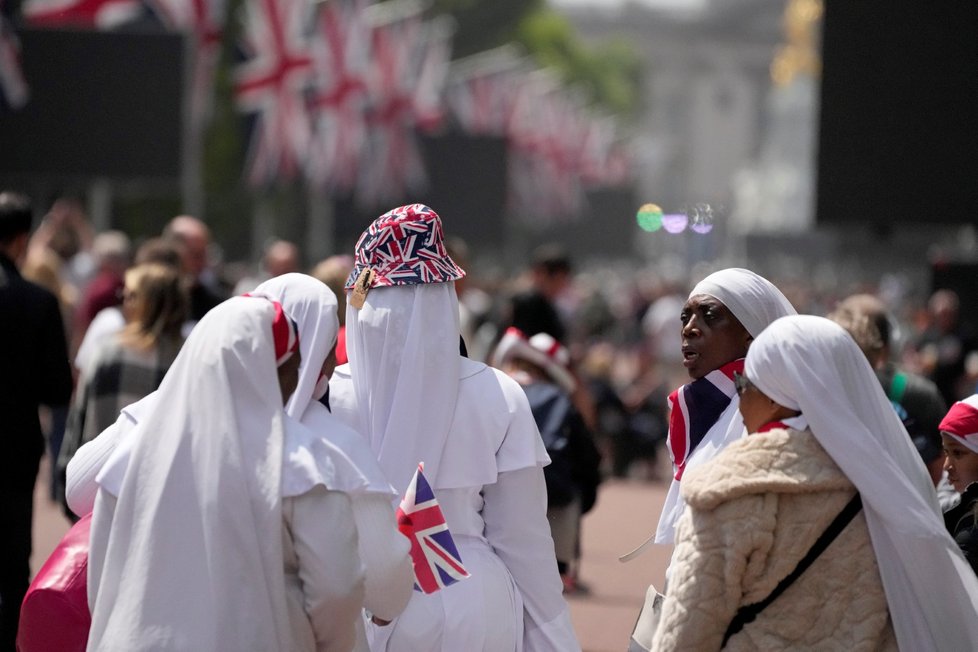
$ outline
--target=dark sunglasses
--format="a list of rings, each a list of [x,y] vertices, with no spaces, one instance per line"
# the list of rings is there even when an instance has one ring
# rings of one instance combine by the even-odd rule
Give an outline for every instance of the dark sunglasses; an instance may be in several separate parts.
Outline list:
[[[735,388],[738,395],[742,395],[748,388],[754,385],[748,380],[746,376],[738,372],[734,372],[733,377]]]

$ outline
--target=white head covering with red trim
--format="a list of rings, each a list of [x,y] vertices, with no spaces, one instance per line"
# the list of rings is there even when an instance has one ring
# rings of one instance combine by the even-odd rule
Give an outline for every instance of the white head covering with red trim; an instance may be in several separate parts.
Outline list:
[[[339,326],[337,311],[337,300],[331,289],[319,280],[305,274],[289,273],[263,282],[252,293],[280,302],[285,311],[297,324],[302,335],[300,345],[301,360],[297,387],[285,407],[286,414],[304,424],[316,437],[295,450],[295,455],[307,456],[312,451],[311,463],[320,457],[315,451],[325,449],[331,456],[342,455],[362,473],[367,482],[366,491],[394,495],[394,490],[382,472],[364,437],[333,416],[319,401],[326,388],[321,375],[323,363],[335,345]],[[345,485],[341,490],[352,491],[351,487]]]
[[[978,393],[954,403],[939,425],[939,430],[949,435],[972,451],[978,454]]]
[[[114,453],[98,477],[101,488],[117,498],[93,608],[90,646],[110,641],[141,641],[150,646],[208,650],[290,650],[296,645],[290,632],[283,568],[281,508],[285,419],[275,361],[292,349],[291,326],[271,301],[236,296],[215,307],[196,325],[132,433]],[[277,315],[284,329],[273,326]]]
[[[812,433],[861,494],[864,511],[900,649],[917,651],[978,650],[978,579],[945,528],[932,482],[921,459],[863,353],[844,329],[828,319],[812,316],[790,316],[775,321],[756,338],[746,354],[745,375],[764,394],[783,406],[800,411],[808,422]]]

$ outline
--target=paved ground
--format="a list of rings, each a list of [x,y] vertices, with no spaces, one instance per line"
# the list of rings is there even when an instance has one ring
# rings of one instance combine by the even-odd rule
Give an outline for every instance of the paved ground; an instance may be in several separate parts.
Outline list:
[[[615,480],[606,482],[601,488],[597,505],[584,521],[581,579],[590,589],[589,595],[569,597],[574,626],[585,652],[623,652],[647,587],[650,582],[661,587],[669,550],[659,546],[652,546],[642,555],[627,564],[619,563],[618,556],[635,548],[649,536],[657,519],[665,493],[665,484]],[[36,572],[68,528],[68,522],[47,498],[47,462],[42,465],[35,502],[34,552],[31,566]]]

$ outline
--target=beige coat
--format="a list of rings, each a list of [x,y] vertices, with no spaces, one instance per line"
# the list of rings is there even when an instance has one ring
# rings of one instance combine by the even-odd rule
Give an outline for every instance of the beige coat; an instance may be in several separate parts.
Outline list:
[[[810,432],[778,429],[744,438],[730,445],[711,462],[687,472],[682,489],[688,508],[680,521],[667,594],[653,650],[718,650],[730,621],[740,606],[763,601],[792,570],[852,497],[855,489]],[[896,642],[864,514],[860,512],[836,539],[788,589],[729,641],[726,650],[897,650]]]

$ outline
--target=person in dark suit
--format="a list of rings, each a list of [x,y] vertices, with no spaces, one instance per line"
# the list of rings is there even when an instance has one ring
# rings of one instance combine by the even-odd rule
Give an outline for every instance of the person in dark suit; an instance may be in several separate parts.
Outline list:
[[[69,402],[72,389],[72,380],[58,299],[47,290],[22,278],[18,266],[25,258],[31,224],[31,206],[27,197],[18,193],[0,192],[0,360],[0,413],[4,422],[0,432],[0,552],[0,652],[14,651],[20,606],[29,584],[34,484],[44,447],[44,440],[38,417],[38,405],[63,406]]]

